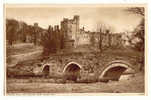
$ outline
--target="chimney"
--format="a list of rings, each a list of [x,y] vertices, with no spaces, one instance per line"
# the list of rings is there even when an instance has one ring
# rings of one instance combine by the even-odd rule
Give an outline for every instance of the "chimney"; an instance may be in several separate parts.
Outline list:
[[[78,20],[77,21],[79,20],[79,16],[78,15],[74,15],[74,20]]]
[[[38,27],[38,23],[34,23],[34,27]]]

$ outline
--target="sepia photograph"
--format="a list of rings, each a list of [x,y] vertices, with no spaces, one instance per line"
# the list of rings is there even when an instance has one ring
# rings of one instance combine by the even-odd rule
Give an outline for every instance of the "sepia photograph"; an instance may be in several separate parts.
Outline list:
[[[147,33],[146,28],[147,19],[146,6],[145,4],[140,5],[108,4],[105,5],[99,4],[35,4],[4,4],[4,17],[5,53],[5,64],[4,68],[5,76],[5,84],[4,89],[5,95],[18,95],[22,94],[31,95],[35,94],[37,95],[68,94],[73,95],[75,94],[84,95],[85,93],[98,95],[105,94],[120,95],[127,94],[134,95],[132,94],[145,95],[146,93],[146,66],[146,42],[145,38]]]

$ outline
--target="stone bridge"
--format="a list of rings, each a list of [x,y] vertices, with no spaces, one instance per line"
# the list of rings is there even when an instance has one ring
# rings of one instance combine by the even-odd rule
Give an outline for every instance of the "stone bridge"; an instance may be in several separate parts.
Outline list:
[[[90,54],[75,53],[77,54],[59,55],[57,55],[50,57],[47,59],[43,61],[43,64],[41,68],[40,66],[40,71],[45,73],[45,75],[50,75],[50,76],[56,73],[59,73],[59,76],[61,73],[62,77],[63,77],[67,79],[76,81],[78,78],[82,78],[86,77],[89,78],[89,75],[94,77],[98,77],[96,78],[103,81],[106,80],[119,80],[120,76],[123,74],[129,73],[134,73],[137,71],[138,67],[138,66],[131,64],[131,62],[127,60],[121,59],[120,57],[116,57],[110,56],[112,57],[108,57],[105,55],[95,53],[97,54],[88,53]]]

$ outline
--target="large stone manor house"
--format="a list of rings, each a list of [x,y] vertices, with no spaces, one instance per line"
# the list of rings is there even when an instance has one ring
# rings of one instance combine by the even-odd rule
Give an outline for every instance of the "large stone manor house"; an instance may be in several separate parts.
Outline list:
[[[105,46],[116,46],[121,45],[122,41],[122,35],[117,33],[111,33],[107,34],[105,33],[95,32],[85,31],[85,29],[84,27],[80,28],[80,16],[76,15],[72,18],[74,19],[63,18],[63,19],[60,23],[60,29],[59,29],[59,25],[55,25],[54,27],[55,30],[57,28],[55,28],[56,26],[59,30],[60,30],[64,37],[64,44],[65,48],[75,47],[75,48],[81,45],[91,45],[98,46],[99,43],[98,43],[100,39],[100,34],[102,38],[102,45]],[[41,38],[43,33],[44,34],[46,30],[41,29],[38,25],[38,23],[34,23],[34,33],[36,34],[27,34],[26,37],[26,41],[29,42],[35,42],[33,41],[34,39],[37,44],[40,44]],[[94,39],[93,44],[92,42],[92,38]]]
[[[100,37],[100,32],[95,32],[85,31],[83,26],[82,30],[81,28],[80,30],[80,16],[76,15],[73,18],[73,19],[64,18],[62,22],[61,20],[61,30],[63,30],[65,39],[65,45],[67,48],[71,46],[78,47],[76,46],[83,45],[89,45],[91,44],[91,40],[93,36],[94,38],[94,44],[92,45],[98,44]],[[116,46],[121,44],[122,38],[121,34],[113,33],[115,34],[109,34],[101,33],[102,41],[102,45],[105,46]]]

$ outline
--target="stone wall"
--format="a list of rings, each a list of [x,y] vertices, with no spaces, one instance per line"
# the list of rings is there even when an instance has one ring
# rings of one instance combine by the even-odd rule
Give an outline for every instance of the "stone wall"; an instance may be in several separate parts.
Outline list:
[[[99,46],[100,36],[101,33],[102,42],[102,46],[104,47],[117,46],[121,46],[122,44],[122,40],[121,36],[123,35],[116,33],[112,33],[108,34],[96,32],[92,32],[94,33],[91,33],[90,37],[91,36],[93,35],[95,39],[95,44],[92,45]]]

